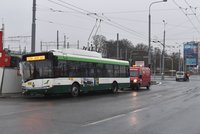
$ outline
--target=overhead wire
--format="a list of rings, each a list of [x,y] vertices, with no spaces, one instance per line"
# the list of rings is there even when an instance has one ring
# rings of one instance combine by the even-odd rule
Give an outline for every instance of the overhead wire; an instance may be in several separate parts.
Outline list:
[[[97,18],[102,18],[100,20],[102,21],[106,19],[107,21],[111,21],[115,24],[110,23],[106,22],[108,23],[104,22],[109,25],[117,28],[121,30],[125,31],[126,28],[126,32],[131,33],[129,32],[134,32],[135,34],[139,34],[137,35],[141,37],[139,38],[146,39],[144,38],[145,34],[142,34],[138,32],[126,27],[119,24],[118,24],[110,19],[104,15],[102,14],[100,15],[96,13],[95,14],[93,13],[87,13],[88,16],[93,15],[97,16]],[[48,8],[48,11],[52,12],[65,13],[76,13],[74,12],[66,11],[54,9],[55,8]],[[124,28],[121,28],[122,27]]]
[[[96,13],[91,12],[78,7],[73,5],[61,0],[57,0],[58,1],[64,3],[62,4],[60,3],[56,2],[55,1],[55,0],[47,0],[57,5],[61,6],[65,8],[67,8],[80,13],[84,15],[86,15],[93,18],[98,19],[103,19],[101,20],[105,22],[104,23],[108,24],[122,30],[130,33],[133,34],[138,37],[143,39],[147,39],[143,37],[143,35],[136,31],[126,27],[122,25],[108,19],[106,19],[98,14]],[[62,5],[64,4],[67,4],[65,5]],[[67,7],[66,5],[68,5]],[[70,6],[72,7],[69,7]]]
[[[56,0],[62,2],[63,3],[78,9],[84,11],[84,12],[93,13],[91,12],[86,10],[71,4],[66,2],[62,0]]]
[[[192,21],[185,12],[184,12],[182,7],[180,6],[179,5],[175,0],[173,0],[174,3],[181,11],[187,18],[192,25],[193,27],[196,31],[196,32],[200,34],[200,32],[197,28]]]
[[[47,0],[50,2],[65,8],[67,8],[77,12],[84,15],[86,14],[87,15],[86,13],[79,10],[73,8],[59,3],[54,1],[55,0]]]
[[[190,9],[198,22],[200,25],[200,21],[196,14],[192,8],[192,6],[186,1],[188,0],[184,0],[186,4],[190,7]]]
[[[57,25],[67,26],[71,28],[79,29],[80,30],[81,29],[85,31],[85,30],[89,30],[89,28],[85,28],[72,25],[69,25],[57,22],[47,20],[41,19],[35,19],[38,21],[47,23]]]
[[[132,13],[130,14],[136,13],[140,13],[147,12],[150,10],[135,10],[131,11],[123,11],[109,12],[103,12],[106,14],[123,14]],[[155,9],[151,11],[170,11],[179,10],[177,9],[173,8],[175,9]]]
[[[135,33],[139,35],[140,36],[144,36],[144,34],[142,34],[136,31],[122,25],[118,23],[113,21],[107,17],[103,14],[101,15],[104,16],[109,22],[113,22],[112,23],[117,25],[123,28]]]

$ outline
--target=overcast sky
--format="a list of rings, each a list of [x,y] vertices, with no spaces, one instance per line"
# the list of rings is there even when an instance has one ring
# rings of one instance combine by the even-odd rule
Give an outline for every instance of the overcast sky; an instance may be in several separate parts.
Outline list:
[[[81,46],[86,45],[90,34],[97,18],[102,19],[99,29],[97,33],[105,36],[107,40],[116,39],[116,34],[119,33],[121,39],[129,39],[134,45],[138,43],[144,43],[148,45],[148,12],[149,4],[157,0],[61,0],[37,0],[36,27],[36,41],[37,43],[36,48],[38,52],[40,48],[40,41],[48,42],[51,41],[56,41],[56,31],[59,30],[60,40],[63,40],[64,35],[66,35],[69,42],[75,44],[79,40]],[[163,40],[164,20],[166,21],[166,46],[177,46],[183,42],[194,41],[200,41],[200,0],[167,0],[169,1],[154,4],[151,8],[151,13],[152,35],[152,39]],[[32,10],[32,0],[0,0],[0,16],[2,20],[1,23],[5,23],[5,40],[8,40],[8,37],[19,36],[31,36]],[[30,49],[30,38],[26,40],[27,48]],[[14,46],[16,43],[7,41],[6,45]],[[168,47],[167,51],[178,50],[171,47]],[[160,45],[152,43],[153,46],[162,48]],[[22,45],[25,42],[21,41]],[[95,12],[98,15],[94,15]]]

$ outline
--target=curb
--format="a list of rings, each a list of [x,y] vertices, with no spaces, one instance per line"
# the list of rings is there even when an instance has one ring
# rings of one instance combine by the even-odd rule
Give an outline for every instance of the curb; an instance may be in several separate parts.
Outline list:
[[[21,98],[22,96],[22,94],[20,93],[13,93],[15,94],[11,93],[7,93],[3,94],[0,94],[0,98]]]
[[[158,82],[156,81],[151,81],[151,85],[157,85]]]

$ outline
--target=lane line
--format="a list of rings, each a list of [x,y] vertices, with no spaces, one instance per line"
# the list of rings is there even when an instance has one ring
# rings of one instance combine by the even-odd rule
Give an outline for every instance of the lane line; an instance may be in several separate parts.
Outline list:
[[[155,98],[154,96],[153,99],[157,99],[162,97],[164,95],[156,94]]]
[[[135,113],[143,111],[149,109],[148,107],[144,108],[143,108],[135,110],[129,113]]]
[[[107,118],[97,121],[93,122],[83,125],[81,126],[84,127],[85,127],[99,124],[105,122],[115,119],[126,116],[127,115],[131,113],[135,113],[140,112],[144,110],[149,109],[148,107],[144,108],[143,108],[132,111],[126,114],[122,114]]]
[[[127,114],[122,114],[115,116],[111,117],[101,120],[90,123],[83,125],[82,126],[84,127],[93,125],[97,125],[97,124],[105,122],[118,118],[125,116]]]
[[[6,116],[10,115],[19,114],[23,113],[36,111],[40,109],[33,109],[31,110],[27,110],[15,112],[11,112],[2,114],[0,114],[0,116]]]

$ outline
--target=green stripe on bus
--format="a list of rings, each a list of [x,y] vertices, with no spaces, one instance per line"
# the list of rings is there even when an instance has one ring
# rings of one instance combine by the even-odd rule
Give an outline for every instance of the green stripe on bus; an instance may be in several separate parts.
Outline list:
[[[88,58],[77,57],[71,56],[58,56],[58,60],[68,60],[75,61],[90,62],[96,63],[109,64],[124,65],[130,66],[128,65],[130,64],[126,61],[115,61],[111,59],[105,59],[101,58],[103,59]]]

